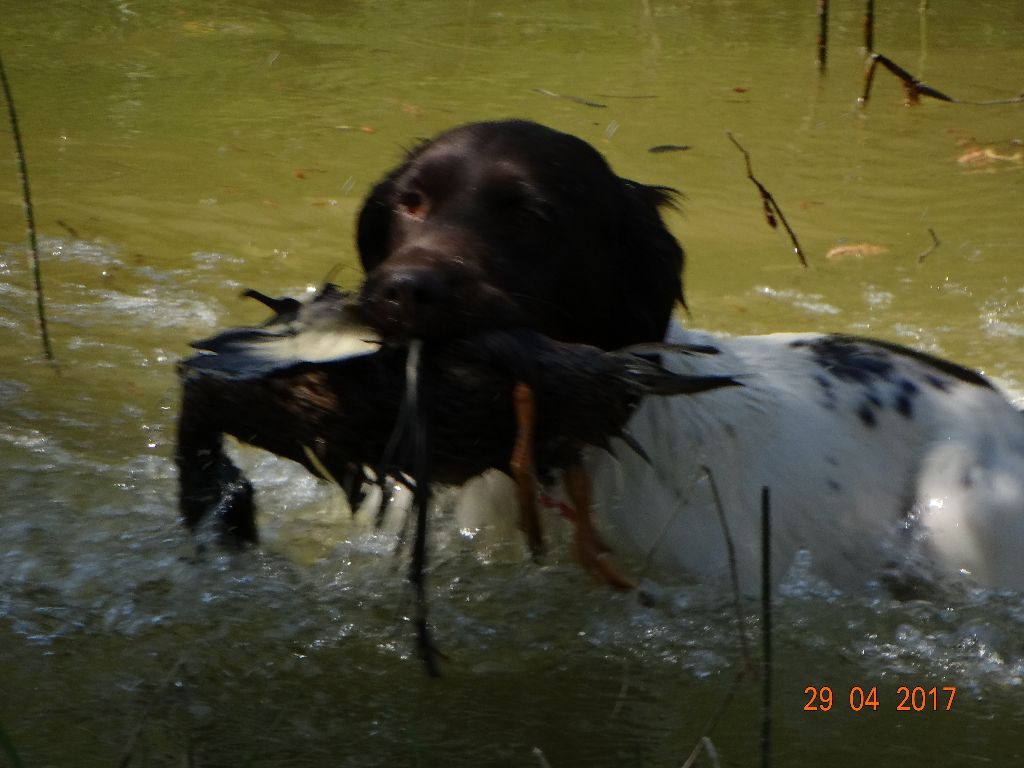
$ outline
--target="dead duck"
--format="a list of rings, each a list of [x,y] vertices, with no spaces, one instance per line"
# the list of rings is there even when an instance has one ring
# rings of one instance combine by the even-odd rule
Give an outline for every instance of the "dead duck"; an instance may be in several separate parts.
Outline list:
[[[579,557],[590,573],[620,589],[634,584],[611,564],[589,518],[589,485],[579,460],[582,446],[608,447],[616,437],[643,453],[626,429],[628,418],[645,395],[690,395],[739,383],[730,376],[681,376],[660,366],[658,344],[611,352],[584,345],[560,343],[529,329],[498,329],[446,341],[386,343],[363,321],[357,299],[328,283],[310,301],[271,297],[247,290],[276,314],[261,326],[231,329],[192,344],[200,351],[179,364],[183,390],[176,449],[182,520],[193,531],[206,516],[215,515],[223,542],[238,545],[258,541],[252,486],[223,451],[223,434],[298,462],[316,475],[337,481],[355,502],[369,466],[377,477],[405,478],[426,495],[431,483],[460,484],[492,467],[510,474],[517,483],[522,526],[536,555],[544,546],[537,511],[538,479],[551,479],[560,474],[576,513],[573,520]],[[714,354],[710,347],[690,347],[692,354]]]

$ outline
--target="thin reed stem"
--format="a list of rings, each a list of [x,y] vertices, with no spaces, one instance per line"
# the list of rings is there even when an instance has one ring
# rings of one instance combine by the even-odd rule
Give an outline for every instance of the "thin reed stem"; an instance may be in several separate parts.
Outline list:
[[[36,297],[38,326],[39,326],[44,355],[47,360],[53,360],[54,356],[49,335],[42,282],[41,265],[27,166],[13,97],[3,64],[2,56],[0,59],[0,77],[8,110],[15,146],[15,150],[22,189],[22,196],[29,242],[32,268]]]

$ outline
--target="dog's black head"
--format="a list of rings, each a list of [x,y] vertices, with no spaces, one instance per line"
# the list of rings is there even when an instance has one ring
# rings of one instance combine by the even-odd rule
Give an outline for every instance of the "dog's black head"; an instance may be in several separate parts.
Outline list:
[[[581,139],[526,121],[472,123],[450,130],[412,150],[404,162],[375,186],[359,214],[358,248],[367,276],[361,296],[372,321],[385,335],[431,337],[459,335],[479,328],[529,326],[557,339],[611,348],[662,338],[675,302],[682,299],[683,251],[662,223],[657,207],[672,201],[672,190],[642,185],[616,176],[599,153]]]

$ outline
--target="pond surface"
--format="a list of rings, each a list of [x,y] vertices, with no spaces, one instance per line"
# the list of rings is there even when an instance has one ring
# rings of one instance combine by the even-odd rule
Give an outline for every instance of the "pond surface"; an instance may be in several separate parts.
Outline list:
[[[687,248],[688,324],[730,334],[784,330],[845,330],[901,341],[979,368],[1019,400],[1024,385],[1024,107],[925,102],[907,109],[897,80],[879,72],[868,107],[857,108],[864,67],[861,2],[833,3],[827,75],[815,68],[815,4],[796,1],[420,2],[23,2],[0,0],[0,49],[17,101],[40,229],[46,292],[57,366],[41,362],[15,163],[0,151],[0,716],[0,725],[26,766],[679,766],[744,668],[728,598],[691,586],[669,587],[653,607],[593,585],[564,552],[537,568],[514,547],[478,548],[468,533],[438,530],[430,582],[435,639],[450,659],[440,680],[427,679],[415,654],[403,560],[388,555],[393,542],[349,521],[332,490],[284,462],[244,449],[239,458],[258,487],[264,542],[260,552],[200,559],[176,524],[176,479],[172,458],[178,391],[174,367],[192,339],[263,315],[235,297],[247,285],[273,293],[300,293],[338,266],[337,282],[357,285],[353,219],[367,188],[416,140],[463,121],[511,116],[535,119],[592,141],[624,177],[680,188],[687,200],[669,223]],[[777,765],[1019,765],[1024,748],[1024,606],[1019,595],[978,593],[947,603],[895,603],[880,595],[845,597],[795,576],[776,608],[775,756]],[[877,4],[876,48],[941,91],[973,102],[1017,96],[1024,67],[1024,4],[937,1]],[[710,735],[724,766],[758,761],[760,684],[745,680]],[[801,240],[811,268],[801,269],[785,235],[768,227],[729,131],[743,144]],[[899,687],[957,687],[951,711],[896,712]],[[804,711],[810,685],[834,690],[831,711]],[[877,688],[878,711],[850,710],[853,687]],[[759,627],[757,606],[750,604],[747,630]]]

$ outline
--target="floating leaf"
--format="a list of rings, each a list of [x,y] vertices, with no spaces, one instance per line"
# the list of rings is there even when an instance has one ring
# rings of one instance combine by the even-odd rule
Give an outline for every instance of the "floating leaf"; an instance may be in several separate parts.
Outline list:
[[[889,248],[882,245],[870,243],[854,243],[835,246],[825,254],[827,259],[836,261],[851,258],[861,258],[865,256],[874,256],[884,254],[889,252]]]

